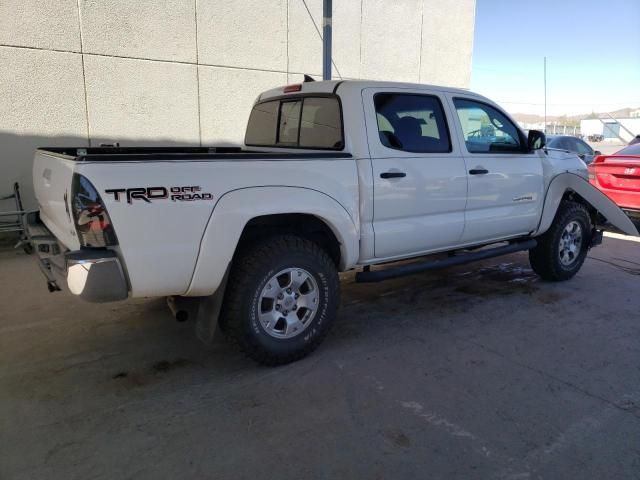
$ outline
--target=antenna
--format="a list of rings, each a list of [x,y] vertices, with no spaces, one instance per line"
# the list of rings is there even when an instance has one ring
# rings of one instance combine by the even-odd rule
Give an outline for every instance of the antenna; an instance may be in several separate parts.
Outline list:
[[[547,126],[547,76],[546,59],[546,55],[544,58],[544,129],[543,129],[545,134],[546,134]]]

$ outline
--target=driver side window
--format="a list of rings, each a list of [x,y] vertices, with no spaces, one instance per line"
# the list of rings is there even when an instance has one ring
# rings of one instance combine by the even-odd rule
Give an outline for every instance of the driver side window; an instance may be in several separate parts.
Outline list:
[[[459,98],[454,100],[455,107],[461,124],[466,147],[469,153],[523,153],[523,145],[518,128],[503,114],[498,110],[484,103]]]

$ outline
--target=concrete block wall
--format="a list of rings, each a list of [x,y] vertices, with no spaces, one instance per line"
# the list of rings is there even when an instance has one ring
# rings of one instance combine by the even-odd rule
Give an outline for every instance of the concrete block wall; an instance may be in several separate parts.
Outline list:
[[[247,115],[255,98],[262,90],[301,80],[303,72],[321,77],[322,44],[318,31],[322,23],[322,0],[54,0],[1,0],[0,11],[0,197],[9,193],[14,180],[22,183],[28,208],[34,207],[31,184],[31,159],[36,146],[93,145],[118,141],[123,145],[194,145],[242,142]],[[476,0],[334,0],[334,78],[368,78],[469,86]]]

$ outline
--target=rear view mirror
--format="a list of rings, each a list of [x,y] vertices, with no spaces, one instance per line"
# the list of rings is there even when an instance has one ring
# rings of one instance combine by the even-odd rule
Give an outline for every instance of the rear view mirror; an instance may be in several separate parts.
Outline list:
[[[530,130],[528,134],[528,146],[529,150],[535,150],[543,148],[546,144],[546,137],[544,133],[540,131],[536,130]]]

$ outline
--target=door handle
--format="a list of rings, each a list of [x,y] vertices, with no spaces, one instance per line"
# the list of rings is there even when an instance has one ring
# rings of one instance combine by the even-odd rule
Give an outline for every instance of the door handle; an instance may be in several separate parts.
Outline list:
[[[474,175],[482,175],[487,174],[490,172],[486,169],[482,168],[475,168],[477,169],[473,169],[469,170],[469,174]]]
[[[395,178],[401,178],[406,176],[406,172],[394,171],[387,171],[389,172],[384,172],[380,174],[380,178],[386,179]]]

